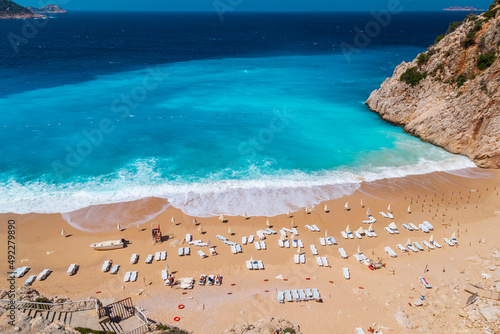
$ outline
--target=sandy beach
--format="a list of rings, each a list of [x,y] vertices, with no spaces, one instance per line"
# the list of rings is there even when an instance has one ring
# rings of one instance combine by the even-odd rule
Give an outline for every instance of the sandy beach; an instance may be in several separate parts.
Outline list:
[[[215,237],[219,234],[241,245],[242,236],[256,235],[256,230],[265,229],[267,217],[224,217],[228,220],[225,224],[216,217],[194,219],[172,206],[157,217],[136,227],[106,232],[84,232],[69,225],[60,214],[1,214],[0,242],[7,245],[7,220],[16,220],[16,268],[26,265],[31,268],[28,274],[37,274],[47,267],[53,271],[45,281],[36,281],[32,286],[46,296],[66,296],[74,300],[92,297],[106,300],[130,297],[154,321],[173,324],[194,333],[219,333],[235,324],[253,323],[266,316],[280,317],[299,325],[304,333],[354,333],[355,327],[383,326],[383,331],[400,333],[406,330],[394,315],[402,309],[416,332],[439,333],[482,332],[467,326],[466,320],[460,314],[469,295],[464,289],[470,283],[485,283],[481,273],[485,271],[500,280],[500,264],[498,259],[490,261],[497,270],[489,270],[468,259],[475,256],[490,260],[492,249],[500,245],[498,226],[500,216],[500,171],[472,168],[458,173],[438,172],[364,183],[354,194],[320,204],[307,214],[304,210],[269,218],[272,230],[296,226],[305,247],[300,251],[306,254],[306,264],[298,265],[292,260],[297,248],[280,248],[278,244],[279,234],[266,236],[267,250],[257,250],[253,244],[243,245],[243,253],[233,255],[228,247]],[[221,274],[223,278],[222,286],[198,286],[186,291],[164,286],[160,273],[167,265],[176,278],[192,277],[197,281],[201,274]],[[163,199],[152,198],[136,203],[124,203],[101,206],[101,218],[130,206],[139,220],[168,202]],[[277,291],[318,287],[323,302],[276,303]],[[363,225],[368,207],[377,221],[373,226],[378,237],[346,240],[339,233],[349,225],[353,232]],[[202,259],[195,253],[200,249],[209,255],[208,248],[191,246],[191,256],[177,256],[178,246],[188,246],[184,239],[187,233],[216,247],[217,255]],[[441,249],[402,253],[395,246],[400,243],[429,240],[430,234],[442,245]],[[94,251],[89,246],[92,242],[122,238],[130,242],[126,248],[109,251]],[[385,268],[373,271],[353,258],[359,247],[368,258],[386,263]],[[400,226],[404,223],[421,224],[425,219],[435,227],[429,234],[418,231],[408,231]],[[159,222],[165,239],[161,244],[152,245],[150,225]],[[106,259],[121,265],[117,275],[101,272],[101,265]],[[327,257],[330,267],[318,266],[308,247],[315,244],[320,256]],[[145,264],[145,257],[158,251],[167,251],[167,260]],[[264,262],[265,270],[248,271],[244,263],[251,258]],[[138,270],[137,282],[123,283],[125,271]],[[337,239],[338,245],[322,246],[319,241],[326,234]],[[450,238],[455,231],[459,245],[450,248],[441,238]],[[67,277],[66,270],[71,263],[77,263],[80,267],[76,275]],[[383,228],[394,221],[400,234],[389,235]],[[8,265],[6,253],[0,260],[3,278],[7,277]],[[422,275],[434,286],[426,290],[417,279]],[[386,212],[390,203],[394,220],[383,218],[378,212]],[[398,255],[392,259],[383,249],[389,245]],[[134,252],[140,255],[138,264],[130,265],[130,257]],[[342,267],[349,267],[351,278],[347,281],[342,275]],[[319,226],[321,232],[312,232],[305,229],[306,224]],[[349,259],[341,259],[338,247],[346,249]],[[418,307],[412,304],[425,295],[424,306]],[[1,279],[0,289],[7,289],[6,279]],[[85,217],[85,209],[81,209],[78,216]],[[21,286],[25,279],[19,279],[16,286]],[[185,309],[178,310],[178,304],[185,304]],[[67,236],[60,236],[63,228]],[[286,280],[276,279],[281,274]],[[234,235],[228,236],[228,227]],[[330,212],[323,211],[326,204]],[[180,322],[173,322],[178,315]],[[345,211],[346,201],[350,209]]]

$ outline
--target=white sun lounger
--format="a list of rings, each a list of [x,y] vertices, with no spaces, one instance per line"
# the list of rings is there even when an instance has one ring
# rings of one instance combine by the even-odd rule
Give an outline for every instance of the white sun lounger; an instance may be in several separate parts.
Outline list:
[[[374,232],[376,231],[372,230],[370,232],[373,236],[374,237],[378,237],[378,235]]]
[[[278,295],[277,299],[278,303],[284,303],[284,292],[282,291],[278,291]]]
[[[269,235],[273,234],[270,229],[266,229],[264,230],[260,230],[261,232],[267,235]]]
[[[355,236],[359,239],[363,239],[362,238],[361,234],[357,231],[354,232]]]
[[[372,237],[373,237],[372,233],[368,230],[364,230],[365,235],[371,238]]]
[[[333,243],[330,237],[329,237],[325,238],[325,240],[326,244],[330,246],[334,244]]]
[[[391,212],[387,212],[387,217],[391,219],[394,219],[393,214]]]
[[[120,266],[119,264],[115,264],[111,270],[110,273],[113,274],[117,274],[118,271]]]
[[[387,214],[384,212],[379,212],[379,214],[380,214],[385,218],[389,218]]]
[[[242,248],[238,243],[236,246],[236,249],[238,253],[242,253]]]
[[[278,233],[270,228],[266,228],[266,230],[264,230],[271,234],[276,234]]]
[[[264,266],[262,261],[257,261],[259,271],[260,270],[264,270]]]
[[[318,289],[316,288],[312,288],[314,289],[310,289],[312,290],[313,298],[315,300],[319,300],[320,298],[320,294]]]
[[[266,238],[263,232],[261,231],[257,231],[256,233],[260,240],[265,240]]]
[[[145,262],[145,263],[150,264],[152,263],[154,256],[153,254],[149,254],[146,259]]]
[[[242,238],[242,244],[245,245],[247,244],[247,238],[248,237],[244,236]]]
[[[442,247],[437,241],[433,241],[432,244],[438,248],[442,248]]]
[[[421,251],[424,251],[424,248],[417,242],[413,242],[413,244],[415,247]]]
[[[385,252],[390,255],[390,256],[395,258],[396,256],[397,258],[397,254],[388,246],[386,247],[385,248]]]
[[[323,266],[325,267],[329,267],[329,265],[328,261],[326,257],[321,257],[322,263],[323,261]]]
[[[336,245],[337,243],[336,239],[333,237],[328,237],[327,240],[329,240],[333,243],[332,244]]]
[[[21,266],[20,268],[16,268],[9,276],[11,278],[15,278],[22,269]]]
[[[300,248],[304,248],[304,245],[301,239],[298,239],[297,243],[298,241],[298,247]]]
[[[456,238],[450,238],[450,240],[454,245],[458,245],[458,240],[457,242]]]
[[[207,255],[201,250],[200,249],[197,253],[202,259],[207,257]]]
[[[104,261],[102,268],[102,271],[105,272],[109,271],[109,270],[111,266],[111,262],[109,260],[105,260],[107,261]]]
[[[306,301],[308,300],[306,295],[303,289],[299,289],[298,291],[301,301]]]
[[[320,229],[315,225],[311,225],[311,226],[316,232],[320,232]]]
[[[131,272],[126,272],[124,278],[124,282],[129,282],[130,280]]]
[[[184,255],[190,255],[190,247],[184,247]]]
[[[294,254],[294,262],[295,264],[299,264],[300,262],[300,258],[299,254]]]
[[[349,270],[348,268],[343,268],[343,275],[345,279],[350,279],[350,275]]]
[[[318,252],[315,246],[316,245],[310,245],[310,249],[313,255],[318,255]]]
[[[139,259],[139,255],[135,253],[131,255],[130,263],[132,264],[136,264],[137,263]]]
[[[36,279],[40,281],[45,280],[50,274],[51,273],[50,269],[44,269],[37,277]]]
[[[424,239],[423,243],[426,247],[432,250],[436,248],[435,247],[425,240]]]
[[[67,275],[71,276],[75,274],[78,266],[76,265],[78,264],[74,263],[69,266],[67,271]]]
[[[164,261],[165,261],[167,256],[167,252],[166,251],[162,251],[161,254],[161,260]]]
[[[427,221],[423,221],[423,225],[424,225],[430,230],[434,230],[434,228],[432,224],[431,224]]]
[[[278,240],[279,246],[279,247],[284,248],[284,243],[282,239],[280,239]]]
[[[397,244],[397,248],[401,250],[403,253],[408,252],[408,251],[403,245],[399,244]]]
[[[384,228],[388,233],[393,234],[394,234],[394,231],[388,227],[384,227]]]
[[[191,242],[192,240],[192,235],[190,234],[186,234],[186,238],[185,236],[186,242]]]
[[[298,246],[298,241],[295,239],[293,239],[292,242],[292,246],[293,248],[297,248]]]
[[[454,242],[453,244],[448,238],[443,238],[443,241],[450,246],[454,246]]]
[[[305,254],[303,253],[299,255],[300,261],[301,264],[305,264]]]
[[[247,260],[246,262],[246,266],[248,270],[252,270],[253,268],[252,269],[252,264],[250,260]]]
[[[312,289],[306,288],[308,289],[304,289],[304,291],[308,299],[309,300],[313,299],[313,294],[311,290]]]
[[[305,226],[309,231],[313,231],[314,232],[315,231],[310,225],[306,224]]]
[[[285,230],[281,229],[280,232],[281,238],[285,239],[287,238],[287,234]]]
[[[184,256],[184,248],[182,247],[178,249],[178,256]]]
[[[299,234],[296,228],[294,228],[296,227],[292,228],[292,231],[295,236],[298,236]]]
[[[226,241],[228,239],[226,238],[221,235],[217,235],[216,238],[222,241]]]
[[[415,224],[411,223],[407,224],[412,228],[414,228],[412,229],[418,231],[419,229]]]
[[[237,251],[235,246],[233,245],[231,246],[230,247],[231,251],[233,254],[237,254]]]
[[[160,253],[159,251],[155,253],[155,261],[160,261],[161,257],[161,251]]]
[[[254,235],[250,235],[248,239],[248,243],[253,243],[254,241]]]
[[[267,248],[266,249],[266,245],[265,241],[260,241],[260,246],[262,250],[266,250]]]
[[[409,249],[414,252],[418,252],[418,248],[417,250],[413,245],[409,244],[405,244],[405,246]]]
[[[321,257],[316,257],[316,259],[318,266],[323,266],[323,263]]]
[[[30,275],[28,279],[25,281],[23,285],[26,286],[31,286],[36,279],[37,276],[35,275]]]
[[[255,248],[258,250],[262,249],[261,248],[260,243],[259,241],[255,241],[254,244]]]
[[[131,272],[130,280],[131,282],[135,282],[137,280],[138,272],[136,271],[132,271],[134,272]]]
[[[325,238],[320,238],[320,243],[322,246],[326,246],[326,242]]]
[[[342,258],[347,259],[348,257],[344,249],[343,248],[339,248],[338,250]]]
[[[356,334],[365,334],[362,328],[356,328]]]
[[[299,302],[300,301],[300,297],[297,291],[298,290],[292,290],[291,292],[294,300],[295,302]]]
[[[284,244],[285,248],[290,248],[290,243],[288,239],[284,241]]]
[[[291,291],[289,290],[285,290],[285,297],[287,302],[293,302],[292,295],[291,296]]]
[[[349,239],[353,239],[354,237],[352,232],[348,232],[347,235]]]
[[[419,228],[425,233],[429,233],[431,231],[423,224],[419,224]]]
[[[166,269],[165,269],[161,271],[161,276],[163,281],[164,279],[164,281],[168,279],[168,274]]]
[[[28,266],[25,266],[21,268],[20,269],[15,276],[16,278],[20,278],[24,276],[30,269]]]
[[[340,231],[341,235],[344,239],[348,239],[347,233],[344,231]]]

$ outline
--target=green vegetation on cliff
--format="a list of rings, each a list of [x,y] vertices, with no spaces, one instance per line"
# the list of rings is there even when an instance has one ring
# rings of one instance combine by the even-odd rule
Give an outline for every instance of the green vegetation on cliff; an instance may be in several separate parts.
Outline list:
[[[32,14],[32,12],[26,8],[12,1],[8,0],[0,0],[0,15],[28,15]]]

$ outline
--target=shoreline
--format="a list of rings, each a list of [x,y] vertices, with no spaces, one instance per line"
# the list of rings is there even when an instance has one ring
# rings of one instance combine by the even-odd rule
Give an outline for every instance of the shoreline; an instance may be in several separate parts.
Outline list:
[[[500,191],[500,171],[473,169],[482,177],[472,178],[442,172],[365,182],[351,195],[321,203],[308,215],[303,210],[292,213],[293,218],[282,215],[269,218],[273,230],[290,227],[292,219],[305,245],[306,265],[293,264],[296,248],[284,249],[278,247],[279,234],[266,237],[267,250],[257,251],[253,245],[243,246],[243,254],[231,254],[230,249],[214,237],[219,234],[226,236],[229,226],[235,235],[228,238],[241,244],[241,238],[266,228],[266,217],[226,217],[228,223],[221,223],[217,217],[196,219],[206,233],[200,236],[192,217],[171,206],[151,221],[121,231],[90,233],[81,231],[67,224],[59,214],[1,214],[1,220],[16,219],[18,251],[16,266],[28,265],[32,268],[28,274],[37,274],[46,267],[54,272],[43,282],[36,281],[32,287],[47,295],[65,295],[75,300],[91,296],[102,299],[130,297],[154,321],[173,324],[173,316],[181,316],[181,321],[174,324],[195,333],[203,333],[208,327],[214,332],[220,332],[234,324],[251,323],[266,316],[281,317],[299,325],[304,333],[336,332],[354,332],[355,327],[367,328],[375,322],[398,332],[404,330],[394,317],[401,306],[413,322],[418,320],[422,329],[438,321],[454,322],[455,326],[462,325],[458,314],[469,295],[462,291],[453,294],[449,302],[441,302],[449,312],[437,318],[427,316],[421,319],[423,310],[432,309],[429,305],[418,309],[408,305],[423,288],[417,280],[426,264],[430,270],[425,277],[440,291],[426,290],[425,294],[429,303],[436,299],[432,307],[437,308],[439,296],[447,291],[449,284],[466,285],[466,276],[472,283],[480,277],[479,271],[466,258],[490,252],[491,246],[500,244],[500,236],[495,231],[499,208],[496,186]],[[417,224],[425,219],[434,224],[436,242],[445,243],[440,239],[458,231],[459,247],[405,255],[396,248],[396,243],[404,243],[409,237],[418,242],[429,239],[428,233],[404,231],[400,224],[411,222]],[[184,296],[181,290],[167,288],[161,282],[161,272],[167,263],[177,280],[182,277],[193,277],[196,281],[201,274],[221,274],[224,278],[222,287],[196,286]],[[318,288],[324,303],[307,302],[278,304],[276,300],[277,290]],[[367,207],[378,221],[373,226],[379,237],[343,240],[339,233],[349,225],[354,232],[366,218]],[[187,246],[184,240],[185,233],[191,233],[195,239],[210,240],[219,254],[201,260],[195,252],[202,249],[208,255],[208,249],[191,246],[191,256],[177,256],[177,247]],[[90,243],[124,237],[132,242],[125,249],[97,253],[89,248]],[[380,258],[388,264],[383,270],[371,271],[351,258],[359,246],[365,255],[374,260]],[[384,229],[392,220],[382,218],[377,212],[386,210],[390,203],[400,235],[389,235]],[[151,245],[150,222],[160,222],[166,241],[156,246]],[[327,256],[330,268],[318,267],[309,249],[309,244],[315,244],[321,256]],[[167,260],[148,265],[143,262],[147,254],[167,250]],[[122,266],[116,276],[99,271],[106,258]],[[149,208],[164,203],[159,199],[149,199],[136,208],[137,216],[146,215]],[[264,261],[265,271],[246,271],[245,262],[251,258]],[[130,270],[139,270],[138,282],[123,284],[123,274]],[[338,246],[321,246],[318,239],[326,234],[337,239]],[[70,277],[65,274],[69,264],[77,262],[80,266],[78,273]],[[322,230],[318,233],[305,230],[304,224],[315,224]],[[384,251],[384,246],[390,246],[399,256],[392,259]],[[129,261],[132,252],[140,255],[139,264],[131,265]],[[352,279],[344,280],[341,267],[349,267]],[[342,246],[350,256],[346,261],[337,252]],[[0,240],[6,241],[6,229],[1,229]],[[487,239],[487,248],[476,242],[482,238]],[[187,306],[180,314],[176,306],[181,303]],[[6,257],[1,257],[0,266],[6,268]],[[288,281],[273,278],[282,274]],[[343,210],[347,200],[351,210]],[[63,227],[68,237],[60,236]],[[411,215],[406,211],[409,204],[412,208]],[[17,286],[21,286],[24,279],[17,280]],[[470,274],[458,275],[465,269]],[[322,210],[326,203],[330,212]],[[330,317],[332,322],[325,322],[326,317]],[[0,288],[5,289],[5,279]],[[176,223],[170,223],[173,215]],[[500,275],[499,270],[492,274]]]

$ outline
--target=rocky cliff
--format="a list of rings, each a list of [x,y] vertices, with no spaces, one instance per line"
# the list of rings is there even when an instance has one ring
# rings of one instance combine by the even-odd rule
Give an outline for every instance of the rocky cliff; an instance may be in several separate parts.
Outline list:
[[[28,9],[22,6],[21,6],[14,2],[9,0],[0,0],[0,19],[22,19],[39,18],[43,18],[43,15],[36,14],[32,12]]]
[[[372,92],[366,103],[372,111],[377,112],[383,120],[402,126],[406,132],[454,153],[466,155],[475,162],[477,166],[491,168],[500,168],[500,59],[500,0],[496,0],[490,7],[488,11],[480,15],[469,14],[463,22],[450,24],[448,32],[436,38],[436,43],[410,63],[404,62],[396,67],[392,77],[385,80],[379,89]]]
[[[34,13],[39,14],[43,14],[62,13],[67,13],[67,11],[58,6],[53,4],[49,4],[49,5],[40,8],[32,7],[27,7],[28,9]]]

